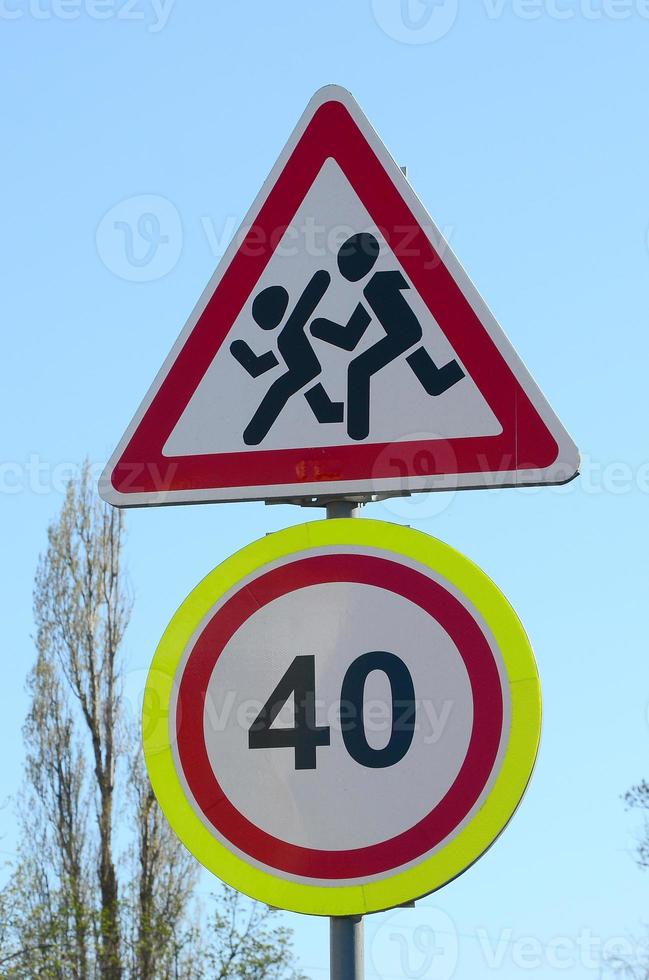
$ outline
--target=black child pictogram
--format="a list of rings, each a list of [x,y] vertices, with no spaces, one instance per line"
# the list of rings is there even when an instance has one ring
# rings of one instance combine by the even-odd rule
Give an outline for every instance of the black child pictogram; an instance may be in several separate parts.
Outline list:
[[[400,270],[374,272],[363,289],[363,295],[387,335],[353,359],[349,365],[347,379],[347,432],[351,439],[362,440],[368,436],[370,425],[370,388],[372,376],[416,345],[423,338],[421,325],[403,295],[403,291],[411,288]],[[406,360],[426,392],[432,396],[441,395],[465,376],[455,358],[439,368],[422,345],[412,352]],[[376,238],[368,233],[360,233],[349,238],[340,248],[337,259],[339,271],[349,282],[358,282],[370,273],[379,255],[380,247]],[[323,318],[314,319],[310,329],[313,336],[341,349],[353,352],[373,318],[360,302],[345,325]]]
[[[288,370],[273,382],[243,433],[244,442],[248,445],[259,445],[264,439],[291,397],[300,391],[321,373],[322,367],[305,333],[306,326],[330,283],[330,274],[322,270],[313,275],[278,335],[277,346]],[[275,330],[284,318],[289,302],[288,292],[281,286],[271,286],[262,290],[255,298],[252,305],[253,320],[264,330]],[[279,362],[272,350],[257,356],[245,340],[237,340],[230,345],[230,352],[250,375],[255,378],[278,366]],[[306,399],[318,422],[341,422],[343,418],[343,404],[331,401],[322,384],[318,383],[304,393]]]

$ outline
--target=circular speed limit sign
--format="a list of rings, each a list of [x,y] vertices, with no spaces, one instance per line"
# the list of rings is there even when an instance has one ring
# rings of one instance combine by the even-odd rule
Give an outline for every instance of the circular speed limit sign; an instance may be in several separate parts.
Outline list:
[[[348,915],[386,909],[427,894],[461,873],[491,845],[516,810],[532,771],[540,736],[540,687],[532,651],[518,618],[496,586],[473,564],[450,547],[420,532],[381,522],[363,519],[320,521],[281,531],[245,548],[210,573],[187,598],[173,618],[156,652],[146,687],[143,720],[147,766],[155,793],[173,829],[201,863],[233,887],[268,904],[311,914]]]

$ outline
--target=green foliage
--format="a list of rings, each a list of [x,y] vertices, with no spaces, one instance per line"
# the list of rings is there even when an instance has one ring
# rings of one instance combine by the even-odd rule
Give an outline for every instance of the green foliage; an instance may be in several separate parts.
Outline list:
[[[259,904],[249,902],[232,890],[224,887],[217,896],[204,953],[204,966],[197,976],[206,980],[261,980],[308,980],[298,970],[293,961],[291,939],[291,931],[276,923],[277,912]]]

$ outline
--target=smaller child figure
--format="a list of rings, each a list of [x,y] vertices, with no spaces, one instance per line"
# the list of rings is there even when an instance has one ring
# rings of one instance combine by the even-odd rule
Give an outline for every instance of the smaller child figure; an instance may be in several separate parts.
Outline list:
[[[321,373],[322,367],[305,332],[306,326],[329,285],[331,276],[321,269],[313,275],[286,321],[277,338],[277,347],[288,369],[272,383],[243,433],[244,442],[248,445],[259,445],[266,436],[291,397],[302,390]],[[271,286],[262,290],[255,298],[252,305],[252,317],[262,330],[272,330],[278,327],[285,315],[289,302],[289,293],[281,286]],[[230,347],[231,354],[252,377],[256,378],[277,366],[279,362],[272,350],[257,356],[245,340],[235,340]],[[330,399],[321,383],[317,383],[303,394],[319,423],[338,422],[343,421],[343,404]]]

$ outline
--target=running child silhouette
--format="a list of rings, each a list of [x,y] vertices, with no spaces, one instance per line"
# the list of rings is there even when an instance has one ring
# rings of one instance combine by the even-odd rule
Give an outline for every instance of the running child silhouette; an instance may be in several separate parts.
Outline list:
[[[347,378],[347,432],[351,439],[362,440],[368,436],[370,425],[370,390],[372,377],[389,364],[415,346],[422,338],[422,328],[416,316],[403,295],[410,285],[399,270],[374,272],[363,289],[364,298],[387,335],[349,362]],[[342,276],[350,282],[359,282],[369,274],[378,259],[380,247],[376,238],[368,233],[360,233],[349,238],[340,248],[336,262]],[[354,351],[373,318],[360,301],[345,325],[323,318],[316,318],[309,329],[314,337],[347,351]],[[441,395],[464,377],[464,372],[455,359],[440,367],[436,365],[424,347],[420,345],[405,359],[427,393],[432,396]]]
[[[273,382],[243,433],[245,445],[259,445],[266,436],[291,397],[303,389],[322,372],[322,367],[305,333],[306,326],[330,284],[329,272],[321,270],[313,275],[286,321],[277,338],[277,347],[288,370]],[[252,317],[262,330],[273,330],[279,326],[288,308],[289,294],[282,286],[271,286],[262,290],[255,298],[252,305]],[[257,356],[245,340],[236,340],[230,346],[231,353],[253,379],[278,366],[279,362],[272,350]],[[303,393],[318,422],[343,422],[343,404],[330,399],[321,383],[317,383]]]

